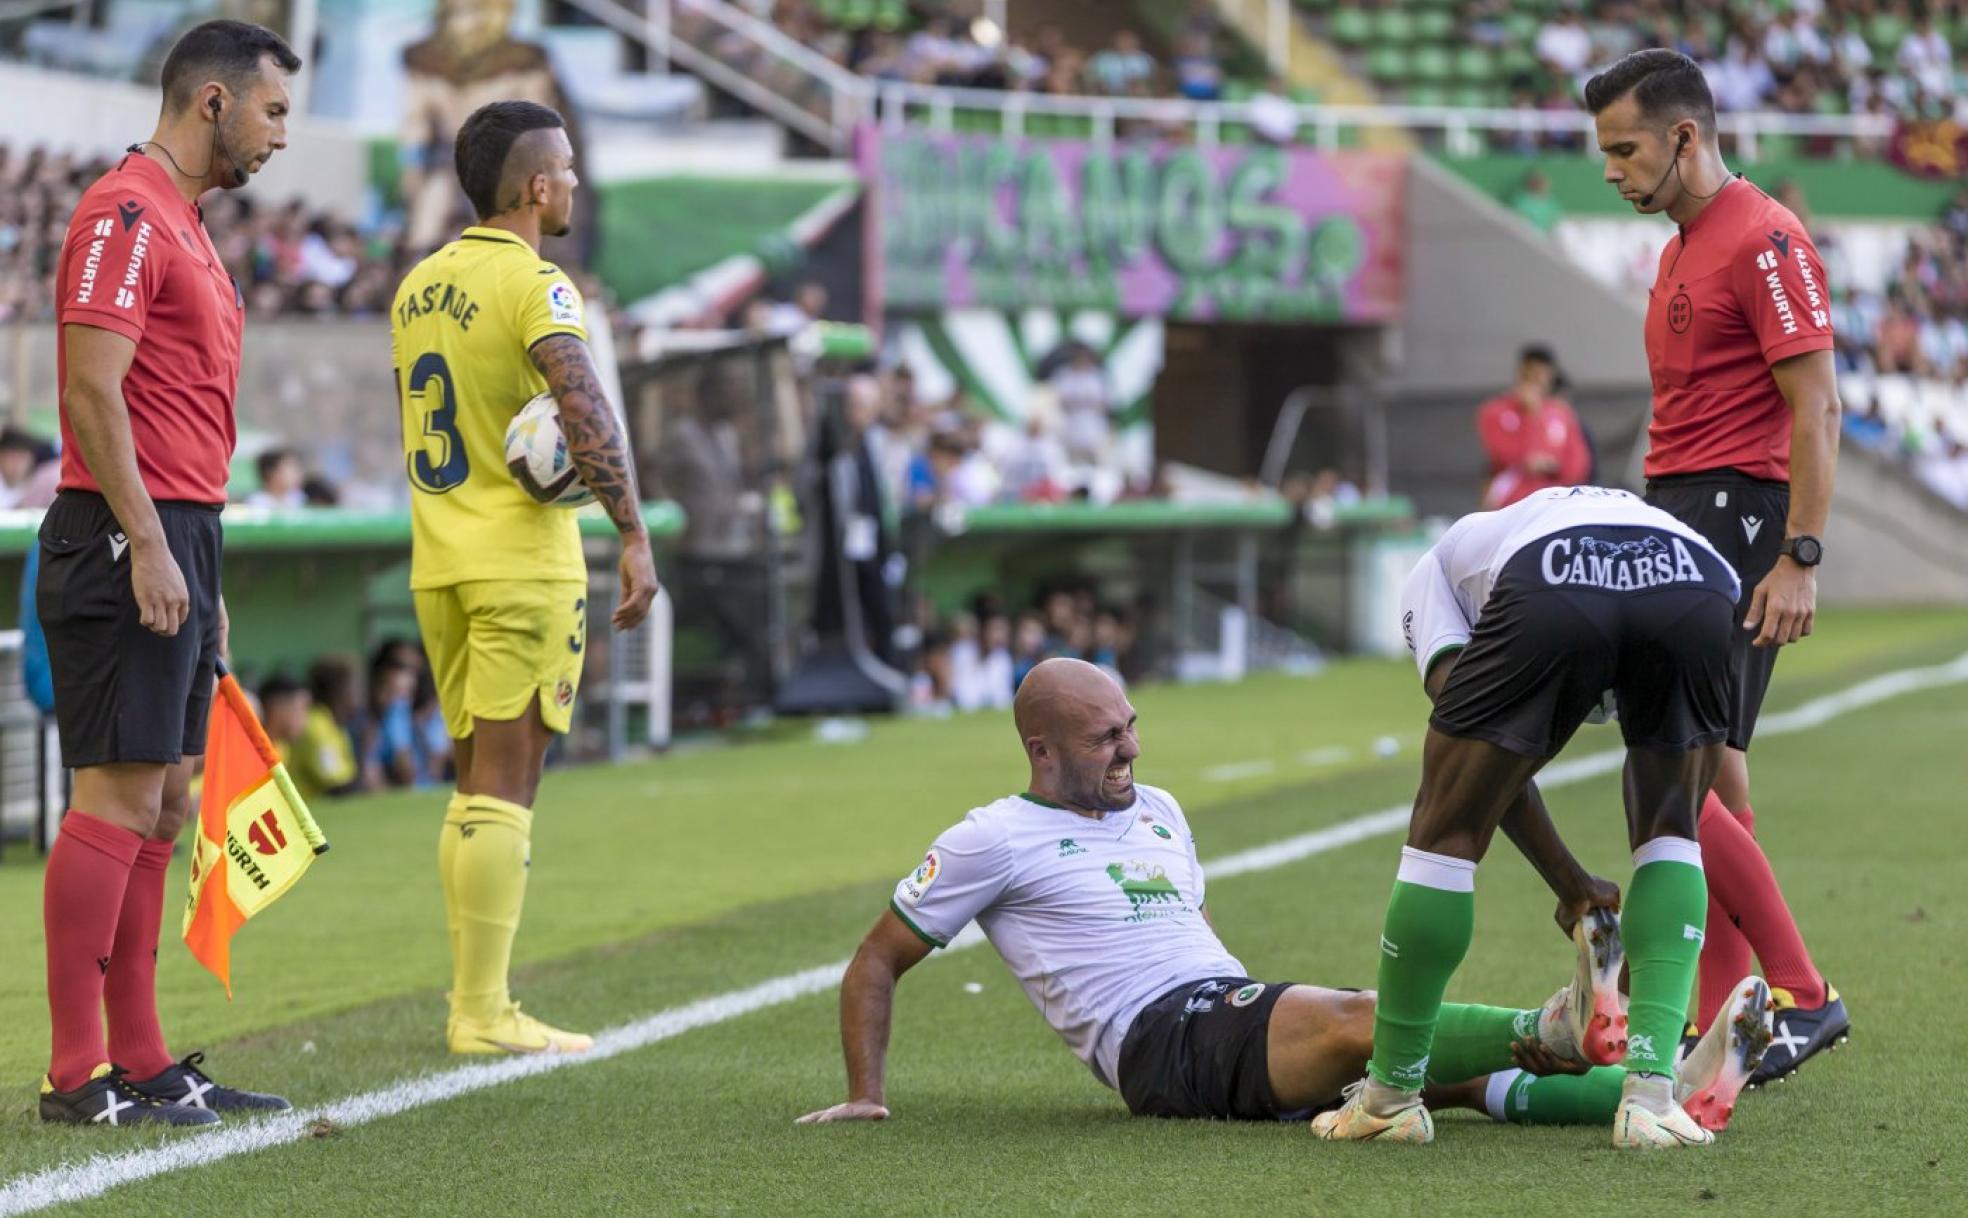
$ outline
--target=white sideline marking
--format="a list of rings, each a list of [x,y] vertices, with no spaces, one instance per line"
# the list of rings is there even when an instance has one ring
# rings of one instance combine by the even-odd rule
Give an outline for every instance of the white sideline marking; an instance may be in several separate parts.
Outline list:
[[[1275,762],[1268,760],[1254,760],[1221,764],[1203,769],[1199,774],[1203,781],[1214,783],[1227,782],[1270,774],[1276,769]]]
[[[321,1106],[222,1128],[152,1148],[99,1155],[15,1177],[0,1192],[0,1218],[30,1213],[58,1204],[94,1198],[116,1187],[306,1139],[310,1124],[324,1118],[345,1129],[539,1074],[596,1062],[836,987],[848,963],[845,959],[670,1009],[601,1033],[587,1054],[509,1058],[427,1074]],[[1911,692],[1968,681],[1968,653],[1944,665],[1888,673],[1759,721],[1758,735],[1788,734],[1816,728],[1849,712]],[[1277,868],[1367,839],[1395,832],[1408,823],[1410,808],[1403,804],[1206,863],[1209,876],[1219,879]],[[1617,748],[1553,764],[1538,776],[1542,788],[1566,785],[1619,770],[1625,753]],[[985,942],[975,923],[953,940],[943,955]]]
[[[1300,764],[1310,767],[1316,767],[1344,762],[1352,759],[1355,750],[1346,746],[1329,746],[1301,753],[1299,757]]]

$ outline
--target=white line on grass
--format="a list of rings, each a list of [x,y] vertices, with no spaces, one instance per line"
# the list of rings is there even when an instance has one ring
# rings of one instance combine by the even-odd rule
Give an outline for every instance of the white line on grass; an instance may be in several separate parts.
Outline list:
[[[1215,765],[1202,770],[1199,775],[1205,782],[1218,783],[1236,781],[1241,779],[1266,775],[1274,772],[1275,762],[1268,760],[1254,760]]]
[[[325,1119],[344,1129],[533,1076],[600,1061],[836,987],[848,963],[841,960],[677,1007],[600,1033],[591,1052],[579,1055],[518,1057],[426,1074],[324,1105],[194,1135],[153,1148],[105,1154],[15,1177],[0,1192],[0,1218],[30,1213],[54,1205],[96,1197],[116,1187],[309,1138],[314,1123]],[[1760,720],[1758,735],[1788,734],[1813,729],[1852,711],[1911,692],[1968,681],[1968,653],[1947,664],[1889,673]],[[1206,863],[1207,873],[1216,880],[1273,869],[1401,829],[1408,823],[1409,807],[1403,804]],[[1624,754],[1616,748],[1549,765],[1538,777],[1541,787],[1558,787],[1619,770]],[[985,942],[974,923],[950,943],[944,954]]]

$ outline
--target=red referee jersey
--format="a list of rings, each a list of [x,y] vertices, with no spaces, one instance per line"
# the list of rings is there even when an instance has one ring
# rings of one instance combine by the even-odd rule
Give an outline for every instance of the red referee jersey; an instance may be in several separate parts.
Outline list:
[[[1821,258],[1796,216],[1749,182],[1735,178],[1664,247],[1649,303],[1644,333],[1654,396],[1645,473],[1649,477],[1729,468],[1768,480],[1789,481],[1791,413],[1769,369],[1780,360],[1833,347],[1830,293]]]
[[[200,209],[184,200],[164,167],[144,156],[130,154],[86,191],[68,225],[56,278],[57,314],[62,325],[85,325],[110,331],[135,341],[137,350],[123,384],[140,476],[152,499],[223,504],[236,434],[234,404],[240,366],[244,303],[202,224]],[[102,490],[84,463],[65,407],[62,412],[62,489]],[[65,394],[68,381],[65,344],[58,344],[58,380]]]

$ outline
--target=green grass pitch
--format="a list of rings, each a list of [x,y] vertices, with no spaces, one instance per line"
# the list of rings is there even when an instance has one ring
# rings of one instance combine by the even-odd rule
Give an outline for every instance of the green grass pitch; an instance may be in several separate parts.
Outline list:
[[[1968,905],[1962,897],[1968,684],[1895,697],[1813,730],[1759,740],[1753,759],[1759,830],[1820,963],[1853,1009],[1854,1040],[1789,1083],[1746,1097],[1731,1128],[1711,1151],[1646,1158],[1615,1154],[1603,1129],[1506,1129],[1472,1113],[1445,1116],[1434,1148],[1321,1146],[1300,1127],[1135,1121],[1054,1038],[987,947],[934,957],[901,982],[890,1068],[891,1121],[879,1126],[794,1128],[793,1117],[843,1097],[833,991],[812,994],[590,1065],[575,1066],[268,1150],[174,1171],[69,1207],[73,1212],[276,1215],[844,1214],[1389,1213],[1961,1213],[1966,1172],[1958,1143],[1968,1110],[1956,1071],[1968,1058]],[[516,992],[529,1008],[565,1026],[599,1029],[845,957],[930,839],[970,807],[1022,787],[1025,772],[1006,716],[881,723],[862,745],[819,745],[802,730],[633,765],[551,773],[540,798]],[[441,1041],[447,956],[433,861],[441,793],[329,804],[320,816],[335,848],[297,889],[237,939],[233,1004],[166,931],[160,999],[175,1052],[204,1047],[220,1079],[286,1092],[305,1108],[455,1067]],[[1411,799],[1425,706],[1410,666],[1351,660],[1315,677],[1137,691],[1144,748],[1138,774],[1182,799],[1208,860]],[[1224,940],[1260,978],[1371,985],[1376,935],[1399,844],[1391,835],[1211,885],[1208,903]],[[37,859],[17,848],[0,868],[0,1098],[0,1198],[28,1172],[142,1145],[193,1145],[200,1136],[44,1128],[31,1115],[47,1049]],[[1562,982],[1570,960],[1539,882],[1502,842],[1480,874],[1478,936],[1450,998],[1528,1006]],[[1781,663],[1770,707],[1792,706],[1893,669],[1939,663],[1968,652],[1968,616],[1957,611],[1835,612]],[[1615,776],[1553,790],[1553,815],[1588,865],[1621,879],[1627,871]],[[1571,755],[1614,747],[1615,732],[1585,728]],[[1371,747],[1384,734],[1404,745],[1391,759]]]

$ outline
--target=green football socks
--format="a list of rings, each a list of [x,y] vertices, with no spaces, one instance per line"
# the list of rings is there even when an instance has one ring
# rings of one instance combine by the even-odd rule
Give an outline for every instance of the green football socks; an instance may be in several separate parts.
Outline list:
[[[1516,1041],[1536,1041],[1538,1009],[1521,1010],[1469,1004],[1446,1003],[1441,1006],[1426,1074],[1428,1083],[1454,1083],[1512,1068],[1515,1063],[1510,1049]]]
[[[1510,1123],[1538,1125],[1602,1124],[1612,1121],[1620,1103],[1626,1071],[1619,1067],[1597,1067],[1582,1075],[1559,1074],[1542,1077],[1513,1069],[1492,1074],[1486,1091],[1485,1107],[1492,1119]]]
[[[1629,1033],[1626,1070],[1673,1078],[1676,1050],[1685,1024],[1689,996],[1695,978],[1708,905],[1699,844],[1683,837],[1661,837],[1645,843],[1633,854],[1634,870],[1623,906],[1621,928],[1630,974]]]
[[[1469,948],[1474,929],[1473,862],[1404,847],[1381,938],[1373,1053],[1368,1070],[1371,1079],[1383,1087],[1410,1092],[1419,1090],[1430,1073],[1430,1060],[1447,984]]]

